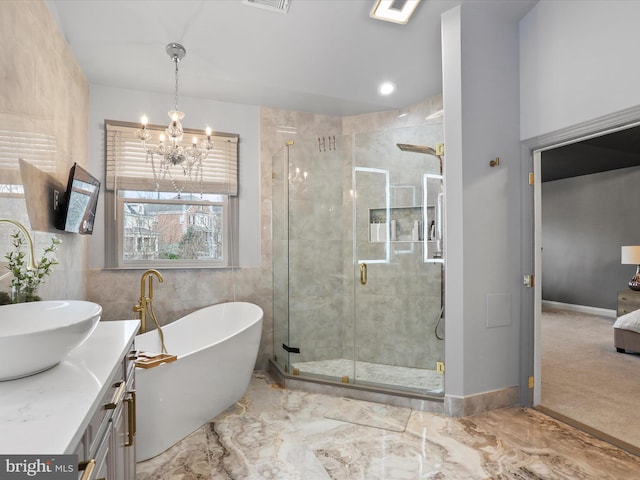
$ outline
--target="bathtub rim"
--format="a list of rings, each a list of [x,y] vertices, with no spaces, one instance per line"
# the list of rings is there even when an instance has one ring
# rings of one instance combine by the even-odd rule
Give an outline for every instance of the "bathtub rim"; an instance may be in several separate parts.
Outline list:
[[[264,318],[264,310],[258,305],[252,302],[242,301],[226,301],[201,307],[181,317],[166,325],[163,325],[163,331],[167,336],[167,327],[198,313],[205,310],[218,308],[221,309],[223,305],[234,305],[232,304],[247,305],[256,308],[255,314],[260,313],[255,318],[242,328],[235,330],[230,334],[220,338],[217,338],[215,342],[207,344],[199,348],[191,350],[185,354],[177,355],[177,359],[185,358],[226,341],[235,336],[245,331],[253,326],[257,323],[262,322]],[[135,338],[137,343],[139,337],[149,335],[150,336],[157,335],[157,328],[143,333],[138,333]],[[140,367],[136,367],[137,374],[142,370],[150,370]],[[150,351],[148,350],[141,350],[136,343],[136,349],[140,351]]]

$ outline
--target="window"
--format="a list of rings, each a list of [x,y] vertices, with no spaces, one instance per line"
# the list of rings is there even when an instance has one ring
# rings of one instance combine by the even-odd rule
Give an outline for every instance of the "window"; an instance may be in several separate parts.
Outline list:
[[[204,161],[202,179],[188,189],[174,189],[175,183],[168,179],[156,179],[148,158],[135,134],[136,125],[105,121],[106,147],[106,197],[107,266],[124,268],[173,267],[183,268],[222,267],[229,265],[230,251],[237,249],[230,240],[238,238],[231,233],[236,230],[237,172],[238,135],[226,134],[213,134],[214,148]],[[204,136],[204,132],[188,130],[189,135]],[[162,132],[162,127],[146,127],[152,131]]]

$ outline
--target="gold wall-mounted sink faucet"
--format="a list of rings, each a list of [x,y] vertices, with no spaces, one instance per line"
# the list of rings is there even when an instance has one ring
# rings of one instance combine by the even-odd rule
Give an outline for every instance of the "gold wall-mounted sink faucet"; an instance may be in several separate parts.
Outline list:
[[[33,240],[32,236],[30,234],[24,225],[14,220],[0,218],[0,223],[8,223],[18,228],[23,234],[27,240],[29,250],[27,259],[28,263],[27,269],[32,270],[37,270],[38,266],[36,262]],[[0,276],[0,280],[12,274],[12,272],[8,272]]]

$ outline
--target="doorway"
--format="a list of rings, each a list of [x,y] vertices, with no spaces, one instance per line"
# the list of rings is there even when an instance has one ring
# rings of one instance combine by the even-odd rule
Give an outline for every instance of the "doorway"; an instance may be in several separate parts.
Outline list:
[[[631,211],[640,199],[634,194],[635,188],[624,188],[625,184],[635,185],[640,176],[640,128],[636,122],[559,142],[550,142],[548,147],[533,149],[533,168],[535,180],[533,191],[533,261],[536,280],[533,295],[533,364],[535,383],[531,402],[533,406],[636,454],[640,453],[640,442],[623,433],[636,417],[624,418],[631,411],[615,400],[628,398],[629,391],[640,391],[636,377],[622,374],[634,362],[640,369],[640,356],[621,356],[614,348],[612,324],[615,320],[617,291],[624,288],[632,272],[620,262],[620,245],[634,245],[640,243],[640,228],[626,219],[633,218]],[[557,343],[550,351],[550,331],[555,331],[553,341],[563,336],[565,343]],[[545,364],[547,379],[564,378],[564,384],[545,381]],[[574,361],[589,348],[594,349],[581,361]],[[549,395],[550,389],[566,389],[562,394]],[[573,356],[563,356],[562,349],[575,351]],[[549,356],[553,359],[553,372],[550,367]],[[598,226],[593,231],[589,224]],[[620,378],[610,383],[617,374]]]

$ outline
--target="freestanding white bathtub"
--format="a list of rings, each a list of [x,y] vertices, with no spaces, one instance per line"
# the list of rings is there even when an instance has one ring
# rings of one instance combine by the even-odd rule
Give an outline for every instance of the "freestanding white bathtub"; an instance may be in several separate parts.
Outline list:
[[[250,381],[257,356],[261,335],[263,312],[261,308],[251,303],[231,302],[205,307],[171,323],[163,328],[167,352],[179,356],[176,361],[148,369],[136,368],[137,415],[136,460],[141,461],[156,456],[231,406],[243,396]],[[161,345],[158,332],[154,330],[136,336],[136,347],[140,352],[161,353]]]

